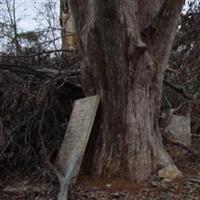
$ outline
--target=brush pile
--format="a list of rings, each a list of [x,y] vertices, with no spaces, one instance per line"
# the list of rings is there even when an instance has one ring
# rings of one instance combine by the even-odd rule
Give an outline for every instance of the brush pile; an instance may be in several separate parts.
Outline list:
[[[83,96],[83,92],[79,83],[79,65],[77,61],[77,57],[70,55],[68,60],[63,66],[61,59],[57,59],[57,62],[51,63],[36,63],[27,64],[24,60],[16,57],[5,55],[1,55],[0,66],[0,170],[10,170],[13,172],[30,173],[40,169],[44,171],[48,169],[50,165],[51,159],[55,159],[56,153],[62,141],[68,122],[74,100]]]

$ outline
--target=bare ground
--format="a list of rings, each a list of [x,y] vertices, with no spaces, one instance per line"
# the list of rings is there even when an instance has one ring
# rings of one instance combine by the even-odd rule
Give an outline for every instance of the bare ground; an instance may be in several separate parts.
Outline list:
[[[164,182],[156,176],[154,176],[149,180],[141,184],[119,180],[114,180],[96,179],[88,177],[81,177],[76,185],[71,188],[69,198],[71,200],[200,200],[200,155],[187,154],[185,157],[177,161],[178,168],[182,170],[184,177],[172,182]],[[52,180],[43,178],[43,174],[27,176],[26,177],[18,176],[5,169],[1,169],[0,174],[0,200],[55,200],[59,189],[59,185],[55,177],[52,177]],[[200,153],[200,139],[195,138],[193,141],[193,145]]]

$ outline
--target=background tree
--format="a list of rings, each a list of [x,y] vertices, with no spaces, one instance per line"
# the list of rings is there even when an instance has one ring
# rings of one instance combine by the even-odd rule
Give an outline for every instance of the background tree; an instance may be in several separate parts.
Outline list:
[[[5,1],[0,4],[2,4],[1,7],[2,7],[0,21],[0,27],[2,31],[1,32],[0,38],[3,38],[7,44],[6,46],[7,50],[13,50],[13,48],[15,52],[11,52],[14,53],[17,55],[19,55],[20,51],[20,47],[21,49],[18,39],[18,32],[19,32],[18,28],[18,24],[20,20],[21,19],[16,16],[16,1],[14,0],[5,0]],[[13,47],[9,48],[9,45]]]
[[[59,15],[57,7],[58,7],[58,2],[54,0],[47,0],[38,4],[36,0],[35,7],[37,15],[35,18],[35,20],[38,25],[36,29],[36,32],[39,32],[42,36],[40,39],[40,46],[42,43],[43,48],[50,50],[55,50],[60,48],[61,46],[61,38],[60,36],[61,30],[58,17]]]
[[[66,126],[66,121],[70,112],[74,86],[70,87],[66,86],[69,93],[63,88],[68,77],[66,74],[64,79],[63,74],[58,72],[61,67],[61,60],[59,56],[61,43],[60,36],[60,30],[57,5],[59,2],[55,0],[36,1],[32,2],[37,16],[35,20],[33,18],[31,26],[23,27],[21,22],[29,20],[26,14],[27,4],[31,7],[30,1],[6,0],[0,0],[0,28],[2,32],[0,32],[0,105],[0,160],[2,165],[0,165],[1,171],[4,167],[11,169],[16,172],[33,172],[39,166],[43,169],[47,169],[47,163],[49,159],[49,155],[55,147],[59,145]],[[16,40],[19,45],[19,50],[16,46]],[[68,67],[68,63],[65,63],[65,67]],[[66,97],[70,94],[70,98]],[[46,125],[50,122],[51,125]],[[73,97],[74,99],[79,97]]]
[[[91,137],[89,154],[91,159],[88,159],[87,169],[93,174],[99,176],[128,178],[126,179],[141,181],[160,168],[170,165],[173,161],[163,147],[161,136],[158,125],[158,116],[160,109],[163,78],[176,30],[177,22],[184,0],[137,0],[131,1],[127,0],[107,1],[101,0],[89,1],[69,0],[69,2],[80,39],[80,52],[82,56],[82,77],[85,93],[87,95],[99,94],[101,97],[101,124],[98,131]]]

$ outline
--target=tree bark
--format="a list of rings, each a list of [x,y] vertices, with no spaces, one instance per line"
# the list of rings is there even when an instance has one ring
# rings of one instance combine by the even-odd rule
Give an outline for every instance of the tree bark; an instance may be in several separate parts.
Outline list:
[[[62,29],[61,33],[62,41],[62,49],[67,50],[73,50],[77,48],[78,44],[78,37],[75,28],[74,20],[72,15],[71,10],[66,0],[60,0],[60,24]],[[67,56],[65,51],[64,53],[63,51],[63,55],[64,57]]]
[[[160,109],[162,89],[162,82],[166,64],[175,34],[178,17],[183,4],[183,0],[118,0],[114,1],[102,0],[68,0],[70,5],[80,38],[80,49],[82,57],[82,66],[81,70],[83,83],[86,95],[100,94],[101,98],[101,122],[99,130],[93,134],[90,144],[89,153],[91,158],[89,168],[90,173],[96,176],[114,177],[140,181],[144,180],[157,170],[173,163],[172,159],[165,150],[162,143],[162,139],[158,125],[158,116]]]

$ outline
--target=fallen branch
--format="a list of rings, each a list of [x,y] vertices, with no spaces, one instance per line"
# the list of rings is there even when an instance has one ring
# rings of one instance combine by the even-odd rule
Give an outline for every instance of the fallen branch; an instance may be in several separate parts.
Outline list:
[[[26,74],[33,75],[37,77],[42,79],[46,78],[50,78],[50,76],[46,73],[39,71],[33,68],[27,67],[11,64],[0,63],[0,69],[3,70],[7,70],[11,72],[16,73]]]
[[[186,98],[190,100],[194,100],[194,98],[190,95],[186,93],[185,93],[184,89],[172,84],[169,82],[165,80],[163,82],[164,84],[172,89],[179,94]]]
[[[168,143],[173,144],[171,145],[175,145],[187,151],[188,153],[197,154],[200,152],[198,151],[182,142],[175,140],[169,137],[169,135],[166,131],[163,135],[164,140]]]
[[[34,53],[31,54],[31,53],[28,55],[20,55],[16,56],[6,55],[7,57],[14,58],[24,58],[33,57],[45,54],[49,54],[61,52],[70,52],[68,53],[72,52],[70,50],[62,49],[58,49],[54,50],[51,50],[45,51]]]

